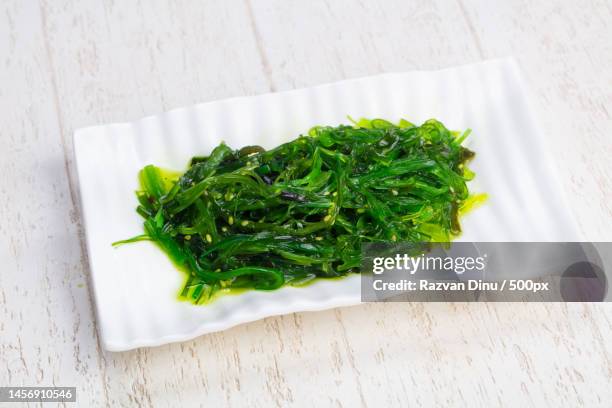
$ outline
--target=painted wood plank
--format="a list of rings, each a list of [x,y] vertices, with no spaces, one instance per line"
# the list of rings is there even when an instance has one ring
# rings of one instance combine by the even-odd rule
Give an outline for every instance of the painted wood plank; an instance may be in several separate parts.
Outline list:
[[[123,353],[108,353],[99,349],[90,299],[70,135],[79,126],[127,120],[202,101],[288,89],[381,72],[436,68],[505,55],[516,56],[533,91],[535,103],[581,228],[589,239],[610,239],[612,212],[608,198],[612,194],[611,129],[612,93],[610,5],[605,0],[488,2],[483,0],[435,1],[247,1],[207,2],[185,1],[84,2],[44,1],[5,1],[0,16],[0,108],[0,172],[0,259],[5,261],[0,279],[0,383],[20,385],[77,385],[80,395],[96,398],[92,406],[177,406],[221,405],[277,406],[315,404],[326,406],[413,405],[572,405],[605,406],[611,395],[612,356],[610,307],[605,305],[508,304],[374,304],[314,313],[300,313],[256,322],[180,344]]]

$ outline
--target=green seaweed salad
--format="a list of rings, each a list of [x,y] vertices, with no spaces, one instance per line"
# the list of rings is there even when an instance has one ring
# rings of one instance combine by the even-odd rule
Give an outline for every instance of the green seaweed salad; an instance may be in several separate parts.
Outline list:
[[[313,127],[306,135],[267,151],[257,145],[234,150],[222,143],[206,157],[194,157],[184,174],[171,173],[150,165],[141,170],[137,212],[144,218],[144,234],[115,244],[147,240],[156,242],[188,276],[179,297],[198,304],[207,302],[217,294],[239,289],[273,290],[287,284],[300,285],[317,278],[334,278],[360,271],[362,242],[448,242],[460,233],[459,215],[484,199],[483,195],[470,195],[466,184],[474,175],[465,165],[475,154],[461,145],[470,132],[450,132],[441,122],[431,119],[419,126],[402,119],[397,125],[381,119],[362,119],[350,125]]]

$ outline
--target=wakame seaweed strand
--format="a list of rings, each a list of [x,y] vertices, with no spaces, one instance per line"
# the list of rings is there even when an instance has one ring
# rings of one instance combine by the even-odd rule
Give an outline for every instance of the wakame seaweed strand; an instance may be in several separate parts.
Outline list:
[[[139,204],[137,211],[144,219],[144,234],[117,244],[147,239],[156,242],[188,276],[180,296],[194,303],[204,303],[216,294],[238,289],[272,290],[287,284],[302,284],[316,278],[340,277],[358,271],[361,261],[361,244],[369,242],[448,242],[460,233],[459,213],[476,200],[469,196],[466,182],[474,176],[465,165],[475,154],[461,145],[469,131],[462,134],[450,131],[438,120],[429,120],[418,127],[403,119],[396,125],[382,119],[362,120],[351,125],[313,127],[306,135],[267,151],[257,145],[234,150],[221,143],[206,157],[194,157],[183,175],[172,175],[152,165],[146,166],[140,173],[141,190],[137,192]]]

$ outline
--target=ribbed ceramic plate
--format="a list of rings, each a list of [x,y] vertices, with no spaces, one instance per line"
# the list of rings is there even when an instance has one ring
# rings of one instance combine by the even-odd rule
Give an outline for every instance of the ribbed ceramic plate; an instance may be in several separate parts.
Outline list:
[[[98,322],[104,347],[115,351],[187,340],[200,335],[269,316],[294,312],[316,310],[360,303],[360,279],[355,276],[342,280],[322,281],[303,288],[288,287],[272,292],[251,291],[237,296],[222,297],[210,305],[196,306],[176,300],[183,277],[157,247],[147,242],[112,248],[111,242],[142,233],[142,219],[135,213],[138,171],[148,163],[183,171],[192,156],[208,154],[221,140],[234,148],[257,144],[269,148],[294,138],[314,125],[335,125],[347,122],[347,117],[383,118],[394,121],[404,118],[417,123],[436,117],[453,130],[473,129],[467,145],[478,154],[472,166],[477,176],[470,189],[489,193],[489,203],[465,217],[463,241],[564,241],[578,238],[574,222],[546,151],[545,143],[535,123],[517,67],[512,60],[498,60],[432,72],[394,73],[345,81],[299,90],[212,102],[175,110],[129,123],[113,124],[79,129],[74,136],[75,151]]]

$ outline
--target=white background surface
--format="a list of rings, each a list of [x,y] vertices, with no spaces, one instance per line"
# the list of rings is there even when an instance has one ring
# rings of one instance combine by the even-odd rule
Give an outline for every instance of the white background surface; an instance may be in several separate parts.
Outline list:
[[[612,308],[607,304],[375,304],[267,319],[184,343],[117,354],[101,351],[88,286],[88,272],[72,156],[71,134],[75,128],[107,122],[125,121],[196,102],[289,89],[381,72],[432,69],[514,54],[534,95],[535,108],[582,232],[590,240],[612,240],[612,7],[608,1],[356,1],[92,2],[5,0],[0,9],[0,385],[77,385],[81,405],[195,406],[199,405],[272,406],[315,404],[322,406],[404,405],[547,406],[607,406],[612,397]]]

